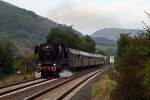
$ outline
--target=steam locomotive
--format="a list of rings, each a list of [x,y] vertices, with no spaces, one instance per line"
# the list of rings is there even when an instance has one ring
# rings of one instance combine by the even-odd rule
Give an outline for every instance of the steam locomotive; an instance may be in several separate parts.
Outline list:
[[[59,73],[63,72],[63,70],[71,70],[73,71],[82,69],[91,68],[95,66],[103,65],[104,63],[104,57],[102,55],[90,53],[85,52],[73,49],[67,47],[61,42],[56,41],[52,39],[48,39],[46,43],[40,44],[40,45],[35,47],[35,54],[39,55],[38,56],[37,63],[37,71],[41,73],[41,77],[44,78],[51,76],[59,76]]]

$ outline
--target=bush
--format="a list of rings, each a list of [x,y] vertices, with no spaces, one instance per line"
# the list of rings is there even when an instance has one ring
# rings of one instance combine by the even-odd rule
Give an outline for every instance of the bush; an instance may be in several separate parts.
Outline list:
[[[140,100],[144,99],[148,97],[150,92],[147,88],[150,86],[150,80],[149,76],[150,71],[148,65],[149,67],[150,51],[150,37],[147,37],[150,35],[150,31],[146,30],[147,31],[143,32],[137,36],[132,37],[128,34],[121,34],[119,39],[118,40],[118,49],[117,56],[116,69],[118,73],[118,77],[117,81],[118,85],[118,90],[117,88],[119,100]]]

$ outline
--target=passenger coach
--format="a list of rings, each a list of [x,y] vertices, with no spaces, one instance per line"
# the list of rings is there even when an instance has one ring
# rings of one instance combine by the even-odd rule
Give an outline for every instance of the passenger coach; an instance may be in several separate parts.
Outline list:
[[[104,57],[102,55],[98,54],[89,53],[73,49],[69,49],[68,58],[68,64],[71,69],[83,69],[89,67],[100,66],[104,65]]]

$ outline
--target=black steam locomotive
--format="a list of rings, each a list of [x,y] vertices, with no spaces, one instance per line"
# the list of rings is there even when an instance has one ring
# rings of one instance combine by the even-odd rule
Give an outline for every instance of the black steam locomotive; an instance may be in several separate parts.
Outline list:
[[[62,72],[67,69],[67,70],[71,70],[84,69],[88,67],[98,66],[99,65],[103,65],[104,63],[104,57],[102,55],[96,54],[88,53],[81,51],[73,49],[71,49],[65,46],[62,42],[55,41],[52,39],[50,39],[45,43],[35,47],[35,53],[38,54],[37,69],[40,73],[41,71],[41,77],[47,77],[51,75],[54,76],[59,76],[59,73]]]

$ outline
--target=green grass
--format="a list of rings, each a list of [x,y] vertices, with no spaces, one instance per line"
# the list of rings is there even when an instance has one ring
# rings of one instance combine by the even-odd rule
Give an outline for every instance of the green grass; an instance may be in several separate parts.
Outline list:
[[[109,74],[108,76],[109,72],[108,71],[108,74],[102,75],[99,80],[99,81],[94,84],[92,90],[91,89],[92,100],[111,100],[111,96],[110,95],[115,88],[116,86],[116,82],[110,79]]]

